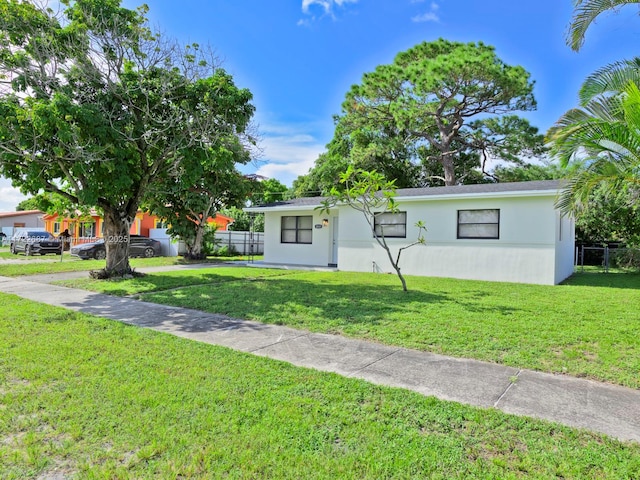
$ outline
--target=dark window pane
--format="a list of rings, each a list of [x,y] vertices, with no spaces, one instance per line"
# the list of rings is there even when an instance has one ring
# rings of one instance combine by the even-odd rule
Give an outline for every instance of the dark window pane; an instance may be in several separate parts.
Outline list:
[[[312,243],[313,220],[313,216],[285,216],[281,218],[281,243],[303,243],[308,244]]]
[[[499,209],[482,209],[480,210],[462,210],[458,211],[458,238],[483,239],[499,239],[499,217],[500,219]]]
[[[406,212],[386,212],[374,215],[374,228],[376,235],[385,237],[406,238]]]
[[[299,232],[298,239],[298,243],[304,243],[308,244],[312,243],[312,230],[300,230]]]

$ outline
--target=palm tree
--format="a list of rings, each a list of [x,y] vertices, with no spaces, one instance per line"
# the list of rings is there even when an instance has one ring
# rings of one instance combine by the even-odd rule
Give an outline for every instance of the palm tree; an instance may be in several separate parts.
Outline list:
[[[569,28],[567,42],[573,50],[578,51],[583,44],[586,31],[596,18],[601,14],[610,10],[615,10],[629,4],[640,4],[639,0],[574,0],[574,13]]]
[[[580,92],[581,107],[569,111],[548,131],[547,138],[552,144],[552,154],[556,155],[563,166],[578,165],[569,179],[557,205],[565,212],[577,212],[586,205],[590,194],[597,188],[602,188],[606,191],[616,192],[629,187],[636,189],[640,186],[640,87],[640,59],[615,63],[600,70],[587,78]]]

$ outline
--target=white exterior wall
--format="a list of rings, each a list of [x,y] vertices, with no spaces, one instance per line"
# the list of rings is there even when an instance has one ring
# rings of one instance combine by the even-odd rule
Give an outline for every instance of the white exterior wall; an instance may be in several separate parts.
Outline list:
[[[558,213],[556,223],[557,227],[556,236],[556,270],[555,283],[558,284],[568,277],[574,272],[575,258],[575,220],[571,217],[563,216]]]
[[[571,262],[571,272],[567,267],[566,250],[572,249],[573,239],[568,234],[560,252],[556,253],[556,214],[553,206],[555,197],[549,196],[534,197],[433,199],[415,201],[407,200],[398,200],[399,211],[407,211],[407,239],[387,239],[395,256],[399,247],[415,241],[419,230],[413,225],[421,219],[427,227],[426,245],[417,245],[402,252],[400,264],[403,274],[544,284],[555,284],[571,274],[573,253],[569,255]],[[340,207],[339,270],[393,272],[392,268],[385,251],[377,245],[362,214],[348,207]],[[457,239],[457,210],[500,209],[500,239]]]
[[[327,266],[331,263],[332,225],[332,217],[335,213],[328,214],[312,209],[302,209],[304,210],[270,211],[265,212],[264,253],[264,263],[282,263],[296,265]],[[311,215],[313,219],[312,244],[281,243],[281,216],[297,216],[299,215]],[[323,226],[323,219],[329,219],[329,226]]]
[[[0,217],[0,228],[14,228],[15,223],[24,223],[24,227],[15,227],[18,228],[27,228],[44,229],[45,225],[43,218],[44,213],[31,213],[29,214],[23,214],[15,215],[4,217]]]

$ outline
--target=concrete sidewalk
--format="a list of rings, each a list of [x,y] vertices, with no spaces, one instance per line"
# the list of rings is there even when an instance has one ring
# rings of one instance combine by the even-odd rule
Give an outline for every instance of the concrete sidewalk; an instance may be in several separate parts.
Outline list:
[[[413,390],[422,394],[481,407],[493,407],[508,413],[539,418],[607,434],[620,439],[640,442],[640,391],[566,376],[541,373],[472,360],[460,359],[330,335],[312,333],[280,326],[263,324],[181,308],[171,307],[51,285],[23,279],[0,277],[0,291],[15,294],[28,299],[156,330],[191,339],[285,361],[299,366],[332,372],[381,384]],[[41,282],[51,279],[39,278]]]

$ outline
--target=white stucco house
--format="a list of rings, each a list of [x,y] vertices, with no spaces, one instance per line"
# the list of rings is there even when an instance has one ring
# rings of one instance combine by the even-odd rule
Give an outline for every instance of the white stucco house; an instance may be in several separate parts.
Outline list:
[[[384,228],[385,236],[393,251],[416,240],[418,233],[416,222],[423,221],[427,228],[426,245],[418,245],[403,251],[400,264],[403,274],[539,284],[558,284],[573,273],[575,244],[574,221],[557,210],[555,204],[560,186],[559,180],[407,189],[397,189],[396,201],[399,212],[376,216],[376,228]],[[337,205],[328,213],[319,210],[323,197],[297,199],[248,208],[248,212],[265,212],[264,263],[315,266],[334,266],[343,271],[393,272],[386,254],[377,244],[363,214],[345,205]]]

